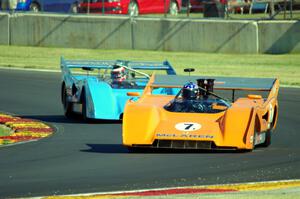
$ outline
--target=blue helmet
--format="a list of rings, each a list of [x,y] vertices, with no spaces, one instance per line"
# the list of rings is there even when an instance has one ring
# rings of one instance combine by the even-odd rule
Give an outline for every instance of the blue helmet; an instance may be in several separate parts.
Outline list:
[[[198,86],[192,82],[190,82],[186,83],[183,87],[182,91],[182,95],[183,99],[192,100],[197,98],[199,90]]]

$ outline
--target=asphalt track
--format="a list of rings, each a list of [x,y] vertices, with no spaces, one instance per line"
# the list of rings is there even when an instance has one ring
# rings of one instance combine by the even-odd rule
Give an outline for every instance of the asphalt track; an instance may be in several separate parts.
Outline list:
[[[0,198],[41,196],[46,195],[71,194],[91,192],[111,191],[196,185],[202,185],[244,182],[295,179],[300,179],[300,116],[300,89],[294,88],[281,88],[279,96],[279,120],[277,128],[273,135],[272,145],[268,148],[259,148],[252,152],[246,153],[224,152],[206,152],[200,151],[192,153],[178,152],[140,153],[131,154],[121,144],[121,122],[98,121],[87,124],[78,119],[70,120],[65,119],[62,113],[62,107],[60,103],[60,73],[33,72],[6,70],[0,69],[0,110],[20,116],[41,120],[54,126],[58,131],[51,137],[34,142],[0,148]]]

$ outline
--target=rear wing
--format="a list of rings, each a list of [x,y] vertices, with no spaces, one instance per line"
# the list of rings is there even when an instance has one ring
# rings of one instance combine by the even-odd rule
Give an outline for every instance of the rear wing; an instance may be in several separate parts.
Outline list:
[[[70,69],[73,68],[79,68],[88,70],[97,69],[112,69],[114,65],[122,65],[131,68],[135,70],[164,70],[166,71],[168,75],[176,75],[176,73],[174,69],[168,61],[159,62],[145,61],[139,61],[117,60],[67,60],[62,57],[61,56],[60,67],[61,65],[61,70],[65,73],[70,73]]]
[[[272,95],[277,96],[278,91],[279,87],[279,80],[275,78],[255,78],[233,77],[225,77],[203,76],[185,76],[179,75],[173,76],[159,75],[155,75],[153,79],[149,84],[150,87],[155,88],[163,87],[168,88],[181,88],[186,83],[191,81],[197,84],[197,79],[215,79],[215,83],[214,88],[216,90],[232,90],[232,101],[234,101],[234,93],[236,90],[249,91],[266,91],[271,92],[272,88],[274,90]]]
[[[151,86],[154,87],[176,87],[180,88],[186,83],[190,81],[196,83],[197,83],[197,79],[215,79],[215,84],[214,89],[219,90],[238,90],[261,91],[267,91],[271,90],[276,79],[274,78],[255,78],[233,77],[225,77],[203,76],[185,76],[179,75],[175,76],[155,75],[155,78]]]

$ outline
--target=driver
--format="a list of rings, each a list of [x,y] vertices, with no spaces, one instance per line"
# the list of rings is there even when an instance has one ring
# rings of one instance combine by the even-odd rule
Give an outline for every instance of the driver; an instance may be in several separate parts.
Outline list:
[[[111,71],[111,80],[112,78],[111,86],[114,88],[133,88],[136,84],[134,82],[128,81],[127,75],[128,73],[127,69],[123,66],[118,65],[114,65],[112,70]]]
[[[198,96],[199,92],[198,86],[192,82],[188,82],[190,83],[187,83],[183,86],[182,91],[182,99],[185,100],[196,100]]]
[[[198,100],[199,98],[199,90],[197,85],[192,82],[187,82],[183,87],[181,91],[181,98],[178,98],[173,101],[167,106],[165,108],[170,111],[177,112],[200,112],[204,109],[203,108]]]
[[[111,78],[114,84],[115,83],[121,83],[127,79],[127,76],[125,71],[125,67],[117,65],[115,65],[111,71]]]

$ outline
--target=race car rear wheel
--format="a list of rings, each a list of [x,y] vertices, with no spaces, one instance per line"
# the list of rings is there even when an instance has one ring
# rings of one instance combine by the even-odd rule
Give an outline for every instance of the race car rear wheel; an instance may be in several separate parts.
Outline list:
[[[74,116],[73,107],[73,103],[68,101],[67,98],[67,93],[65,85],[63,84],[62,100],[64,111],[64,115],[68,118],[70,118]]]
[[[82,116],[84,121],[87,121],[88,119],[87,114],[87,110],[86,97],[85,90],[83,87],[82,92],[81,98],[82,108]]]

